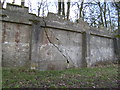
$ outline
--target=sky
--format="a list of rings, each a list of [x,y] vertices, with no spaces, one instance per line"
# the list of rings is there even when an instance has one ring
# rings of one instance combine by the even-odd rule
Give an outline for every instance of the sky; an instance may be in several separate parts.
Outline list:
[[[28,4],[32,3],[32,13],[34,13],[37,14],[37,10],[36,9],[37,9],[37,5],[39,4],[37,2],[41,1],[41,0],[25,0],[25,6],[27,6],[28,7]],[[49,12],[57,13],[57,8],[56,5],[57,5],[57,2],[58,0],[47,0],[48,3],[49,4]],[[72,13],[72,11],[75,9],[75,7],[71,8],[71,12],[70,12],[70,15],[72,15],[72,17],[71,18],[75,17],[75,13]],[[21,4],[21,0],[15,0],[15,4],[20,5]],[[6,3],[12,3],[13,0],[6,0],[6,3],[5,4],[4,7],[6,7]],[[71,1],[77,2],[78,0],[71,0]],[[66,10],[67,10],[67,6],[65,4]],[[46,1],[46,0],[43,0],[43,1]],[[64,1],[67,2],[67,0]],[[31,12],[31,10],[28,11]],[[44,14],[47,15],[47,13]],[[41,13],[42,13],[42,10]],[[3,0],[2,0],[3,1]],[[29,1],[30,1],[30,2]],[[56,8],[55,7],[56,7]]]
[[[25,6],[27,6],[28,7],[31,2],[32,4],[31,3],[32,7],[31,9],[29,7],[29,12],[32,13],[37,14],[38,3],[36,3],[41,1],[42,1],[42,0],[25,0]],[[44,3],[44,1],[46,1],[49,3],[47,5],[49,6],[49,12],[57,13],[57,6],[56,8],[57,2],[59,0],[43,0]],[[70,14],[70,19],[72,19],[74,21],[76,18],[78,11],[77,13],[77,8],[74,4],[73,8],[71,5]],[[21,5],[19,4],[21,4],[21,0],[15,0],[15,4]],[[6,7],[6,3],[12,3],[13,0],[6,0],[6,2],[4,6],[5,7]],[[82,0],[71,0],[71,2],[77,2]],[[85,1],[89,1],[90,2],[94,0],[83,0]],[[45,15],[46,17],[48,10],[46,10]],[[65,0],[63,1],[67,2],[67,0]],[[116,1],[120,1],[120,0],[114,0]],[[110,0],[106,0],[107,1],[112,1]],[[100,0],[100,1],[104,1],[104,0]],[[65,6],[66,8],[67,10],[67,6]],[[32,9],[32,11],[30,10]],[[41,12],[42,13],[42,9]],[[67,11],[66,9],[65,11]],[[42,16],[42,14],[40,15]],[[3,1],[4,0],[2,0],[2,1]],[[65,3],[65,5],[66,5],[66,4]],[[88,11],[87,10],[87,12],[88,12]]]
[[[25,6],[28,6],[29,1],[34,5],[32,6],[36,6],[36,2],[41,1],[41,0],[25,0],[26,4],[25,2]],[[19,4],[21,4],[21,0],[15,0],[15,4],[21,5]],[[120,1],[120,0],[99,0],[102,1],[116,1],[116,2]],[[57,0],[47,0],[48,1],[53,2],[53,3],[59,1]],[[74,2],[80,1],[82,0],[71,0],[69,1]],[[13,0],[7,0],[5,1],[11,3]],[[89,1],[90,2],[94,0],[83,0],[85,1]],[[67,2],[67,0],[63,0],[66,2]],[[47,1],[46,0],[43,0],[43,1]],[[6,7],[6,2],[5,5]],[[0,0],[2,1],[4,0]]]

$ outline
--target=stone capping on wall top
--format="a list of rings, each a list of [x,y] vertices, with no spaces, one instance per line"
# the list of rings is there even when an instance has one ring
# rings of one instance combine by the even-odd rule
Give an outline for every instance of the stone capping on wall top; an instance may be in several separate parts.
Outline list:
[[[65,20],[63,17],[63,16],[53,13],[49,12],[46,18],[44,18],[44,23],[46,23],[42,25],[49,28],[52,28],[64,30],[73,32],[84,33],[84,32],[88,33],[92,35],[104,37],[109,38],[114,38],[114,34],[106,30],[108,29],[104,28],[100,29],[102,28],[98,29],[100,28],[91,27],[86,23],[88,22],[85,22],[81,19],[77,20],[79,21],[74,23],[68,20]]]
[[[50,27],[59,28],[73,31],[78,32],[82,32],[88,30],[90,28],[88,24],[85,22],[81,20],[78,21],[80,22],[76,22],[74,23],[68,20],[64,19],[62,15],[60,15],[49,12],[46,18],[46,25]]]
[[[0,17],[2,16],[2,21],[7,22],[16,23],[23,24],[32,25],[32,21],[31,23],[30,19],[34,20],[33,19],[39,20],[38,19],[40,18],[38,17],[34,14],[32,14],[28,12],[29,8],[27,7],[23,7],[19,5],[16,5],[8,3],[7,4],[6,8],[0,9],[1,11],[2,9],[2,15]]]
[[[31,14],[28,12],[29,8],[27,7],[23,7],[19,5],[15,5],[13,4],[7,3],[7,6],[5,10],[4,8],[2,14],[6,16],[6,17],[1,20],[4,21],[17,23],[20,23],[32,25],[33,22],[36,21],[40,22],[40,24],[39,25],[43,27],[46,27],[59,29],[69,31],[75,32],[82,33],[84,32],[89,33],[93,35],[101,36],[105,37],[112,38],[114,37],[113,33],[107,31],[107,28],[106,31],[104,27],[104,29],[100,29],[92,27],[91,27],[86,23],[88,22],[84,22],[82,19],[78,19],[76,23],[75,21],[74,23],[68,20],[64,19],[62,15],[60,15],[53,13],[49,12],[47,16],[48,17],[39,17],[34,14]]]
[[[12,3],[7,3],[6,9],[11,11],[15,11],[24,13],[28,13],[29,12],[29,8],[24,6],[24,7],[20,5],[10,4]]]

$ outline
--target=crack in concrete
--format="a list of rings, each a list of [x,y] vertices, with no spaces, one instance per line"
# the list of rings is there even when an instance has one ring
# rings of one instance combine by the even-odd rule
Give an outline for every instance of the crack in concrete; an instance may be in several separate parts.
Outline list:
[[[68,64],[69,62],[69,61],[67,57],[65,57],[67,56],[63,54],[61,50],[59,50],[59,48],[53,43],[52,42],[49,37],[47,33],[46,29],[44,29],[45,31],[45,33],[49,42],[50,43],[55,47],[56,47],[57,50],[62,54],[64,58],[66,58]],[[72,60],[69,55],[68,56],[70,60],[73,64],[74,65],[75,65],[73,61]],[[46,27],[46,23],[43,16],[43,21],[45,24]],[[58,41],[59,39],[55,37]]]
[[[58,47],[54,44],[52,43],[48,35],[46,30],[45,29],[45,33],[49,42],[55,47],[56,47],[58,51],[67,59],[67,63],[69,63],[69,61],[66,56],[62,53],[61,52],[63,51],[60,51]]]
[[[59,41],[58,43],[60,44],[61,41],[59,39],[55,37],[55,36],[52,31],[50,31],[52,33],[52,36],[54,36],[55,39],[56,39],[57,41]],[[74,63],[66,51],[66,49],[65,52],[68,57],[71,61],[73,63],[73,65],[75,65]],[[69,40],[70,40],[70,37],[69,37]],[[69,63],[69,61],[67,63]],[[56,47],[58,47],[56,46]],[[59,48],[58,48],[59,49]],[[60,50],[59,50],[60,51]],[[62,51],[61,51],[62,52]],[[66,57],[67,58],[67,57]]]

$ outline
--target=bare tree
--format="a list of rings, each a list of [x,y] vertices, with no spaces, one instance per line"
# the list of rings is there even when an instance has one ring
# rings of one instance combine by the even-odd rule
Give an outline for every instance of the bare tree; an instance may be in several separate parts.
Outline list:
[[[65,4],[64,0],[58,0],[58,13],[59,15],[63,15],[65,19]]]
[[[0,1],[0,10],[2,8],[2,4],[1,0]]]
[[[104,17],[104,24],[107,29],[107,25],[106,16],[106,0],[104,2],[104,9],[103,13]]]
[[[119,33],[120,35],[120,1],[118,2],[114,2],[114,5],[117,11],[118,23],[118,27]]]
[[[3,0],[3,2],[0,0],[0,8],[3,8],[4,4],[5,4],[6,0]]]
[[[42,5],[43,0],[40,1],[42,2],[38,2],[38,17],[40,14],[40,12]]]
[[[61,6],[61,2],[62,4],[61,0],[58,0],[58,13],[60,16],[61,13],[61,9],[62,11]]]
[[[79,12],[79,18],[83,17],[82,16],[82,13],[84,0],[82,0],[81,5]]]
[[[70,0],[68,0],[67,3],[67,15],[66,13],[67,17],[67,21],[69,19],[70,13]]]
[[[103,12],[100,1],[96,4],[98,4],[100,11],[100,16],[101,22],[99,24],[103,26],[104,26],[103,17],[102,12]]]
[[[32,9],[32,4],[30,0],[28,0],[28,2],[29,12],[30,12],[34,11]]]
[[[64,17],[65,19],[65,7],[64,0],[62,0],[62,14]]]
[[[15,1],[15,0],[13,0],[12,2],[14,5]]]
[[[109,25],[110,23],[109,28],[112,29],[112,25],[111,14],[110,8],[107,4],[108,8],[107,11],[108,9],[109,21]]]
[[[21,6],[24,6],[25,2],[25,0],[21,0]]]

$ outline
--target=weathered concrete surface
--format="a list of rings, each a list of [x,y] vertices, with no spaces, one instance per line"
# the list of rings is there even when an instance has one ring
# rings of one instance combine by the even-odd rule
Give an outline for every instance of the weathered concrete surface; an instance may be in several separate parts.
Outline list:
[[[89,25],[85,22],[81,20],[77,21],[79,22],[74,23],[67,20],[64,20],[62,16],[58,15],[59,14],[48,13],[47,17],[46,17],[44,21],[43,19],[44,23],[43,26],[46,24],[47,27],[57,28],[62,30],[76,32],[81,32],[86,31],[90,29]]]
[[[7,8],[7,10],[17,12],[28,13],[29,8],[24,6],[24,7],[23,9],[21,5],[15,5],[8,3],[7,4],[6,10]]]
[[[3,66],[18,66],[18,67],[30,65],[31,59],[31,43],[30,45],[31,41],[31,30],[32,32],[31,20],[37,20],[37,17],[36,16],[32,14],[28,14],[28,8],[24,7],[23,9],[22,7],[17,5],[7,4],[7,8],[2,10],[3,13],[1,14],[3,18],[2,19],[3,24],[1,25],[3,26],[2,33],[3,31],[2,40],[3,46],[2,50],[3,54],[2,53],[3,57],[2,62]]]
[[[2,37],[2,51],[3,49],[2,53],[3,57],[2,64],[4,66],[22,66],[26,65],[29,61],[29,54],[30,49],[29,45],[30,41],[30,37],[31,27],[26,25],[17,24],[13,23],[3,22],[2,25],[3,26],[2,31],[3,31],[2,34],[3,32]]]
[[[33,21],[33,25],[32,40],[32,47],[31,60],[32,60],[31,64],[33,69],[38,68],[44,70],[48,68],[51,62],[51,66],[53,61],[55,66],[55,68],[54,69],[63,67],[82,67],[82,41],[82,32],[90,28],[89,27],[85,22],[85,25],[80,23],[78,23],[74,24],[68,21],[63,20],[61,17],[55,14],[49,13],[47,17],[48,18],[42,18],[40,22],[36,21]],[[58,61],[61,65],[59,66],[57,65]],[[82,29],[84,26],[85,28],[86,29]],[[43,66],[44,64],[45,66],[45,67]],[[53,17],[55,18],[50,18]],[[81,26],[81,28],[79,27]],[[55,64],[56,62],[56,66]],[[40,26],[42,27],[39,27]]]
[[[2,21],[0,21],[0,67],[1,67],[2,55]],[[2,14],[2,10],[0,10],[0,14]],[[0,15],[0,20],[2,20],[2,17]]]
[[[83,32],[82,35],[82,67],[87,67],[87,63],[88,65],[87,61],[91,60],[90,59],[89,55],[90,57],[90,35],[89,31],[87,32]]]
[[[55,60],[62,60],[67,62],[65,63],[68,63],[73,66],[76,67],[81,66],[82,50],[82,35],[79,33],[67,31],[65,31],[54,29],[48,29],[48,28],[46,29],[45,27],[43,41],[42,46],[40,46],[40,51],[42,59],[50,61]]]
[[[94,28],[90,28],[87,23],[82,21],[83,20],[78,20],[78,22],[74,23],[71,22],[63,19],[63,17],[59,15],[51,13],[48,13],[48,16],[43,18],[38,17],[32,14],[28,14],[28,8],[19,6],[17,5],[7,4],[7,8],[3,9],[3,13],[1,14],[4,18],[2,20],[2,27],[3,25],[2,32],[2,53],[3,57],[2,60],[3,66],[11,66],[9,67],[18,66],[30,66],[32,70],[33,69],[46,70],[60,70],[73,67],[89,67],[100,61],[113,60],[115,56],[115,50],[113,46],[113,43],[114,35],[105,30],[101,29]]]
[[[90,61],[88,61],[88,66],[89,66],[96,63],[96,62],[103,61],[112,60],[110,61],[114,60],[115,56],[114,58],[114,53],[113,40],[109,38],[95,36],[91,35],[90,38]]]
[[[0,16],[0,89],[2,89],[2,21],[1,21],[2,20],[2,17]],[[0,14],[2,14],[2,10],[0,10]],[[1,5],[0,5],[1,6]],[[0,8],[1,8],[1,7]]]
[[[2,54],[2,22],[0,22],[0,68],[1,66]]]
[[[42,30],[39,24],[39,22],[33,21],[32,29],[31,36],[31,44],[30,42],[31,46],[31,59],[30,57],[31,63],[31,68],[35,69],[38,68],[38,63],[41,59],[41,55],[39,54],[40,50],[39,52],[39,47],[41,44],[42,34]]]

